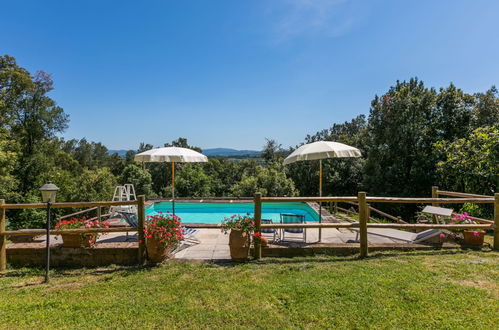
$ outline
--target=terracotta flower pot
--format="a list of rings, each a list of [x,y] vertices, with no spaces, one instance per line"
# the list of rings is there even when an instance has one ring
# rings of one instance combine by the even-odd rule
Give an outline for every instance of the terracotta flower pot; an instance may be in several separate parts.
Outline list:
[[[266,237],[261,236],[259,239],[260,241],[261,246],[264,247],[268,247],[268,241]],[[256,239],[255,240],[256,242]]]
[[[485,231],[472,231],[464,230],[463,233],[464,237],[464,241],[466,245],[475,246],[482,246],[484,242]],[[474,233],[476,232],[477,234]]]
[[[63,242],[63,247],[71,247],[75,248],[82,247],[92,247],[95,245],[97,238],[98,234],[61,234]]]
[[[148,259],[156,263],[160,263],[167,259],[172,257],[172,250],[162,245],[160,241],[157,239],[153,237],[154,238],[147,238],[146,241],[146,247],[147,251]]]
[[[242,262],[248,259],[250,244],[250,237],[248,233],[237,230],[231,230],[229,238],[229,242],[231,258],[234,261]]]

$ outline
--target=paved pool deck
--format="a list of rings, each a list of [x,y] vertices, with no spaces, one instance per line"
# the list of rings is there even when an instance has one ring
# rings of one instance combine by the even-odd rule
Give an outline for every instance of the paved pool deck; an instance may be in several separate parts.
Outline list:
[[[219,229],[199,229],[194,236],[199,242],[190,241],[182,246],[175,255],[175,259],[192,259],[220,261],[226,259],[230,259],[230,252],[228,244],[229,240],[229,235],[222,234]],[[319,243],[319,229],[307,229],[306,242],[303,241],[303,234],[298,234],[286,233],[285,241],[272,242],[273,238],[273,234],[264,234],[270,244],[279,246],[298,247]],[[349,230],[327,228],[322,230],[322,238],[320,243],[333,244],[358,243],[358,239],[357,234]],[[400,241],[368,234],[368,239],[369,243],[378,244],[389,244],[404,243]]]
[[[226,261],[230,260],[229,239],[229,235],[222,233],[220,229],[216,228],[211,229],[197,229],[195,235],[185,241],[178,249],[175,254],[175,259],[180,262],[185,261]],[[273,234],[263,234],[268,240],[271,245],[291,247],[305,247],[319,243],[319,229],[307,228],[306,242],[303,241],[303,234],[286,233],[285,241],[273,242]],[[356,233],[346,229],[324,228],[322,231],[322,238],[320,243],[327,244],[335,244],[358,243],[358,238]],[[108,233],[100,236],[97,242],[103,246],[111,246],[115,243],[128,243],[133,245],[137,244],[137,233],[130,233],[128,236],[124,233]],[[368,234],[368,242],[374,244],[389,244],[404,243],[400,241]],[[60,236],[51,236],[51,246],[59,246],[63,243]],[[30,243],[42,248],[45,244],[45,236],[38,236],[35,243]],[[12,243],[12,248],[16,245]]]
[[[191,238],[184,241],[174,254],[174,259],[179,262],[190,262],[194,261],[207,262],[222,262],[230,260],[229,239],[229,235],[222,233],[219,228],[197,228],[195,233]],[[272,247],[283,248],[287,247],[292,248],[313,248],[322,245],[332,244],[340,246],[351,246],[358,245],[358,234],[351,230],[344,228],[323,228],[320,243],[319,240],[319,228],[308,228],[306,231],[306,241],[303,240],[303,234],[290,233],[286,233],[285,240],[281,240],[273,241],[273,234],[265,233],[263,234],[267,239],[269,243]],[[100,236],[97,242],[101,244],[100,246],[136,246],[137,242],[137,233],[129,233],[128,237],[125,233],[109,233]],[[344,223],[349,223],[344,220],[355,221],[355,219],[342,216],[342,217],[331,214],[324,207],[320,207],[318,203],[306,203],[317,213],[321,213],[323,222]],[[407,244],[403,241],[395,239],[368,234],[368,240],[369,244],[386,245],[396,245]],[[119,218],[110,219],[111,227],[121,227],[127,225]],[[51,246],[62,246],[62,238],[53,236],[51,239]],[[45,236],[38,236],[35,245],[42,247],[45,243]],[[279,234],[282,232],[278,230]]]

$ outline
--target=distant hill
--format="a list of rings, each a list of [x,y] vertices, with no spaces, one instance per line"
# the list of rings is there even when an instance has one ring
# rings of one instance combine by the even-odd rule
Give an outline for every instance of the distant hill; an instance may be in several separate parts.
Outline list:
[[[227,148],[213,148],[209,149],[205,149],[203,150],[203,154],[209,157],[217,156],[220,157],[229,157],[238,156],[253,155],[257,155],[261,153],[260,151],[252,150],[239,150]]]
[[[124,157],[125,155],[129,150],[108,150],[108,154],[112,154],[117,153],[119,156]]]
[[[245,156],[258,155],[262,152],[254,150],[239,150],[227,148],[212,148],[203,150],[203,154],[209,157],[234,157]],[[128,150],[120,149],[122,150],[108,150],[108,153],[111,154],[117,153],[119,155],[124,157]]]

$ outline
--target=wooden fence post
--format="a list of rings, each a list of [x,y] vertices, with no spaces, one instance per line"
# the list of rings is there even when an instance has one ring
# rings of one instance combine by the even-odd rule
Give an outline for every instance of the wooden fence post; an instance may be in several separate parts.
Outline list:
[[[0,271],[2,271],[6,270],[6,236],[4,235],[0,235]],[[1,208],[0,209],[0,232],[4,232],[6,229],[6,211],[3,207]],[[0,204],[2,207],[5,203],[4,199],[0,199]]]
[[[255,228],[255,232],[261,234],[261,212],[262,206],[261,199],[262,195],[260,192],[256,192],[254,198],[254,216]],[[262,249],[260,240],[254,240],[254,258],[259,260],[262,256]]]
[[[438,186],[432,186],[432,198],[438,198]],[[436,215],[432,215],[432,220],[434,224],[438,223],[438,219]],[[432,203],[432,206],[436,206],[435,207],[439,206],[439,203]]]
[[[145,243],[144,232],[145,210],[145,196],[143,195],[139,195],[137,199],[138,201],[138,205],[137,209],[138,215],[138,224],[137,228],[138,232],[138,254],[139,252],[138,259],[139,263],[141,266],[144,262],[145,256]]]
[[[362,258],[367,257],[368,253],[367,227],[368,217],[368,206],[366,202],[366,192],[358,192],[359,218],[360,228],[359,232],[360,240],[360,257]]]
[[[97,207],[96,212],[97,210],[97,214],[96,214],[98,221],[101,221],[102,216],[101,211],[101,207],[99,207],[101,206]]]
[[[494,233],[494,243],[493,241],[494,246],[493,249],[497,251],[499,251],[499,193],[495,193],[494,208],[494,226],[495,224]]]

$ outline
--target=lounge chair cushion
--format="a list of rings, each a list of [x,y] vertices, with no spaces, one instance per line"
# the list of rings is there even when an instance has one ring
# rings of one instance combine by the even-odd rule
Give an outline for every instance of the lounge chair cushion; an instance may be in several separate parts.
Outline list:
[[[276,232],[277,230],[274,228],[265,228],[260,230],[262,231],[260,232],[265,233],[272,233],[272,234]],[[273,222],[272,220],[268,219],[261,219],[261,223],[264,224],[272,224]]]
[[[290,224],[294,223],[299,224],[304,223],[304,216],[298,215],[285,214],[281,214],[281,222],[285,224]],[[287,228],[283,231],[290,233],[303,233],[305,229],[301,228]]]
[[[422,242],[431,238],[441,233],[443,231],[436,229],[431,229],[423,231],[424,232],[414,233],[395,229],[383,228],[368,228],[367,230],[368,234],[375,235],[392,239],[406,242],[411,243],[417,243]],[[360,228],[352,228],[352,230],[358,232]]]

